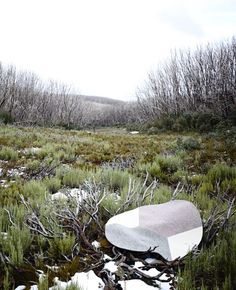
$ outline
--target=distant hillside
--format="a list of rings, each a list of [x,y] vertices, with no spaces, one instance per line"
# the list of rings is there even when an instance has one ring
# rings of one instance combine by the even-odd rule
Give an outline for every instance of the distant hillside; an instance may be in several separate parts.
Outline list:
[[[84,101],[86,102],[95,103],[106,105],[120,105],[125,104],[125,101],[119,100],[103,97],[94,96],[80,95],[79,97]]]

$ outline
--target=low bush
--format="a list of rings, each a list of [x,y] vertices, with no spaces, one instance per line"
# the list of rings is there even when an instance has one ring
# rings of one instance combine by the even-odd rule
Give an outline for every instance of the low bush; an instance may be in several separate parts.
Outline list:
[[[22,193],[25,198],[35,199],[36,198],[45,198],[47,192],[47,188],[46,187],[43,183],[44,182],[32,180],[26,183],[25,183],[22,189]]]
[[[0,123],[2,123],[6,125],[7,124],[11,124],[13,121],[13,119],[10,113],[5,111],[0,111]]]
[[[61,181],[60,179],[55,177],[53,178],[48,178],[48,177],[44,179],[43,182],[47,188],[50,193],[56,193],[61,187]]]
[[[62,179],[62,184],[69,187],[77,187],[81,186],[84,181],[85,181],[88,176],[88,172],[80,170],[81,169],[75,169],[73,168],[63,174]]]
[[[124,188],[128,186],[131,176],[127,171],[123,171],[118,169],[107,169],[101,172],[101,182],[111,191],[120,191]]]
[[[224,193],[236,195],[236,167],[231,167],[225,164],[219,163],[211,167],[203,179],[203,182],[199,189],[199,193],[218,194],[226,194]]]
[[[182,141],[182,142],[181,146],[186,150],[198,150],[202,147],[201,146],[200,142],[196,139],[189,137],[191,138],[188,138]]]
[[[75,244],[76,237],[74,235],[70,234],[70,235],[65,236],[62,238],[55,238],[49,241],[49,256],[55,258],[53,259],[57,259],[59,258],[63,255],[68,256],[66,255],[71,255],[72,251],[72,249]]]
[[[1,246],[5,252],[9,255],[10,259],[11,262],[16,266],[21,266],[24,262],[24,254],[29,248],[31,244],[32,240],[32,236],[29,230],[25,227],[21,228],[13,226],[11,226],[8,231],[7,239],[3,239],[2,241],[2,245]]]
[[[226,121],[221,117],[215,115],[209,112],[187,112],[179,115],[162,116],[157,119],[153,121],[146,122],[146,126],[147,127],[143,126],[145,132],[152,134],[156,134],[161,132],[170,131],[181,132],[186,131],[209,132],[214,131],[221,122]],[[228,118],[228,123],[223,128],[229,127],[234,121],[231,122]],[[231,117],[233,121],[235,117]]]
[[[177,171],[182,170],[183,166],[183,161],[179,156],[173,155],[175,156],[161,155],[159,153],[152,163],[141,164],[137,164],[136,169],[137,171],[142,173],[144,176],[148,172],[150,175],[150,179],[155,178],[162,182],[166,182],[169,183],[175,180],[177,176],[178,175],[174,175]]]
[[[11,148],[12,147],[3,146],[0,151],[0,159],[8,161],[16,161],[18,158],[18,152]]]
[[[236,232],[234,229],[233,231],[222,234],[218,240],[208,249],[204,249],[198,256],[194,258],[189,255],[189,259],[186,261],[186,265],[184,270],[178,275],[180,276],[178,286],[178,290],[201,289],[207,289],[205,290],[218,289],[227,290],[236,289]]]

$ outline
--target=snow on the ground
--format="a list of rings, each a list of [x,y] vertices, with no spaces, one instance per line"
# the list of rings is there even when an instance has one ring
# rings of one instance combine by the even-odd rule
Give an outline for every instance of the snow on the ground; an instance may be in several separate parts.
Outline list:
[[[122,287],[125,290],[135,290],[133,289],[142,290],[156,290],[159,288],[152,286],[148,285],[142,281],[137,279],[138,280],[134,279],[133,280],[121,281],[119,281],[119,283]],[[161,288],[159,289],[164,290],[169,290],[170,288],[169,284],[167,283],[160,283]]]
[[[95,249],[99,249],[101,246],[101,244],[97,241],[96,240],[91,243],[92,245]]]
[[[6,232],[0,232],[1,237],[4,241],[5,240],[7,239],[8,233]]]
[[[65,192],[59,191],[51,196],[52,200],[63,199],[65,200],[71,198],[76,198],[78,202],[80,202],[85,198],[87,197],[87,193],[85,191],[78,188],[73,188],[71,189],[70,189]]]
[[[32,154],[33,155],[39,152],[40,150],[41,152],[41,148],[37,147],[32,147],[30,148],[25,148],[22,152],[25,154]]]
[[[116,272],[118,267],[116,266],[114,261],[109,261],[109,262],[105,264],[104,269],[110,271],[112,273]]]
[[[58,290],[58,287],[60,290],[64,290],[67,287],[71,285],[76,285],[80,287],[84,290],[102,290],[104,287],[105,286],[102,280],[98,277],[95,274],[91,269],[89,272],[85,273],[86,272],[77,273],[72,277],[70,281],[66,282],[62,282],[56,279],[55,282],[56,285],[52,287],[49,288],[49,290]]]
[[[132,132],[128,132],[133,135],[138,134],[139,134],[139,131],[130,131]]]
[[[5,188],[10,186],[7,184],[7,180],[3,179],[1,180],[0,181],[0,186],[5,187]]]
[[[49,290],[64,290],[68,287],[72,285],[78,286],[85,290],[104,290],[104,282],[98,277],[95,274],[91,269],[89,272],[85,273],[86,272],[77,273],[73,276],[72,276],[70,281],[66,282],[61,281],[56,277],[54,280],[55,286],[50,287]],[[148,285],[142,281],[137,279],[132,279],[134,280],[119,281],[119,285],[120,284],[124,290],[131,290],[135,289],[142,290],[156,290],[157,288],[153,286]],[[113,273],[117,270],[117,267],[112,260],[105,265],[104,269],[106,269]],[[168,283],[159,283],[161,290],[169,290],[170,287]],[[150,270],[144,272],[149,274],[150,276],[158,274],[158,271],[154,269],[156,272]],[[14,289],[17,290],[23,290],[27,288],[23,285],[21,285]],[[33,285],[29,290],[38,290],[38,285]],[[139,263],[135,263],[135,267],[139,267],[142,265],[138,262]]]
[[[13,168],[8,170],[7,173],[8,176],[11,177],[21,176],[24,175],[24,170],[25,172],[26,167],[20,167],[18,168]]]
[[[157,289],[156,287],[148,285],[142,281],[138,279],[132,279],[134,280],[120,281],[119,282],[123,289],[128,290],[132,290],[136,288],[136,289],[141,290],[146,290]],[[118,267],[116,266],[114,261],[109,261],[109,262],[105,264],[104,268],[112,273],[114,273],[116,272]],[[160,272],[157,270],[153,268],[154,269],[150,269],[147,271],[139,269],[139,270],[148,275],[151,277],[153,277],[159,274]],[[169,283],[160,283],[159,281],[158,285],[162,288],[159,289],[164,290],[169,290],[170,286],[169,287]],[[135,262],[134,268],[141,268],[139,267],[145,266],[140,262]],[[165,273],[164,275],[163,274],[161,278],[165,278]]]

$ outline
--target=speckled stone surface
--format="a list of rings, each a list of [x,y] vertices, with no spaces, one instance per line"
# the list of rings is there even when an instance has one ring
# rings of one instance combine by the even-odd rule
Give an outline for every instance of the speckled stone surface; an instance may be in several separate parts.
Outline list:
[[[133,251],[144,252],[151,248],[158,247],[154,250],[168,260],[172,260],[178,257],[181,257],[187,254],[192,248],[200,243],[203,231],[201,217],[196,207],[190,202],[182,200],[175,200],[169,202],[157,205],[151,205],[143,206],[133,210],[125,212],[111,218],[107,223],[105,227],[105,234],[108,240],[117,247]]]

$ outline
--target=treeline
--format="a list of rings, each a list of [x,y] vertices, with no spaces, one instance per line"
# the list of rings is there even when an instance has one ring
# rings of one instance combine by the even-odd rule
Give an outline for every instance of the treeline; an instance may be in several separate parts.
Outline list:
[[[111,102],[100,104],[95,101],[85,97],[74,94],[69,86],[53,81],[45,83],[34,73],[23,71],[19,71],[13,66],[5,66],[0,63],[0,120],[5,123],[9,123],[13,122],[18,124],[48,126],[63,126],[67,128],[76,128],[100,126],[112,126],[129,122],[133,122],[134,118],[130,111],[133,105],[121,102]]]
[[[205,116],[207,120],[210,115],[219,119],[224,119],[228,117],[236,107],[236,38],[233,37],[231,41],[203,47],[199,47],[194,51],[176,51],[167,62],[155,71],[150,73],[143,87],[138,89],[137,94],[137,101],[144,121],[155,120],[159,125],[158,120],[170,120],[166,122],[172,123],[174,119],[187,114],[187,122],[194,112],[195,118],[193,121],[196,125],[198,121],[198,116]]]
[[[132,129],[137,129],[144,124],[144,132],[147,127],[155,134],[154,128],[168,130],[195,130],[209,131],[223,121],[231,119],[236,127],[236,38],[233,37],[230,41],[198,48],[194,51],[179,51],[172,54],[171,58],[155,71],[150,73],[143,87],[137,90],[137,101],[132,103],[115,101],[110,99],[81,96],[73,93],[69,86],[52,81],[46,83],[33,73],[22,71],[17,71],[15,67],[0,65],[0,120],[6,123],[11,122],[23,124],[31,124],[45,126],[62,126],[68,128],[85,128],[89,127],[125,125]]]

